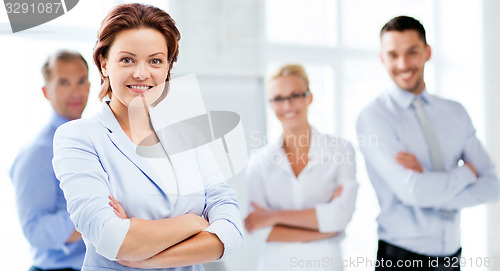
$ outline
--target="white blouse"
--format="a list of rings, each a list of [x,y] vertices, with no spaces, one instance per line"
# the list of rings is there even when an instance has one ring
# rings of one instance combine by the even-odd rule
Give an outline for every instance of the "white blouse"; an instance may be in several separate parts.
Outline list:
[[[151,167],[156,173],[159,178],[157,182],[161,189],[166,192],[168,198],[171,202],[172,206],[175,206],[175,204],[179,195],[178,191],[178,187],[176,177],[174,172],[169,158],[165,151],[160,142],[150,146],[139,145],[138,147],[136,144],[136,149],[137,153],[147,161]]]
[[[282,138],[274,144],[269,144],[252,155],[247,168],[246,173],[249,190],[249,200],[269,210],[297,210],[315,208],[320,232],[341,232],[337,235],[330,238],[309,242],[266,242],[272,227],[257,230],[251,235],[263,242],[259,266],[259,270],[287,270],[297,268],[312,270],[342,270],[342,259],[339,243],[345,237],[344,230],[351,218],[354,211],[358,185],[355,178],[355,165],[354,150],[349,142],[336,137],[321,134],[312,128],[310,147],[308,153],[309,162],[296,178],[282,146]],[[342,194],[331,201],[334,192],[339,186],[343,186]]]

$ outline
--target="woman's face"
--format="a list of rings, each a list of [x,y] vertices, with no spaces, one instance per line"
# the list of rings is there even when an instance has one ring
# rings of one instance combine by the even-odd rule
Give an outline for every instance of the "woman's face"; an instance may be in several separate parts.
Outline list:
[[[164,88],[168,70],[168,58],[167,43],[164,36],[158,31],[150,28],[124,30],[117,34],[109,50],[107,58],[101,58],[101,66],[104,76],[109,77],[112,93],[111,106],[124,106],[130,109],[131,104],[135,104],[139,105],[145,103],[149,106],[160,96]]]
[[[282,124],[283,128],[292,130],[299,129],[307,125],[307,110],[312,101],[312,94],[305,96],[302,95],[308,91],[306,84],[303,79],[295,75],[288,75],[284,76],[281,76],[272,80],[268,84],[268,93],[269,99],[274,100],[269,103],[275,114]],[[283,98],[281,99],[275,99],[277,98]]]

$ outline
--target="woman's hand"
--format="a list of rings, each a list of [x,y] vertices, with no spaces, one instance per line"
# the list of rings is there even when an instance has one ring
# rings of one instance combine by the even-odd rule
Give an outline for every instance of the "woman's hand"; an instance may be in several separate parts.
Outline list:
[[[141,261],[131,261],[119,260],[118,263],[125,266],[133,268],[142,269],[149,269],[162,268],[162,266],[158,265],[156,265],[154,261],[154,257]]]
[[[245,220],[245,226],[248,232],[250,233],[257,229],[269,226],[273,226],[275,223],[275,219],[274,213],[265,209],[253,202],[251,202],[252,207],[255,208],[253,212],[249,214]]]
[[[224,251],[224,245],[216,235],[212,233],[204,231],[201,232],[164,250],[157,254],[144,260],[132,261],[127,261],[119,260],[118,263],[129,267],[143,269],[173,268],[201,264],[213,261],[220,258]]]
[[[198,215],[189,213],[190,214],[185,214],[181,216],[184,216],[188,219],[189,223],[193,223],[193,225],[198,225],[199,231],[202,231],[206,229],[209,225],[208,221],[202,217]],[[119,218],[124,219],[128,219],[128,217],[126,213],[122,207],[113,196],[110,195],[108,198],[110,199],[109,205],[113,208],[115,213]]]
[[[329,200],[331,201],[341,196],[343,190],[343,186],[342,185],[338,187],[335,191],[331,199]]]
[[[198,215],[190,213],[187,214],[181,215],[184,216],[188,217],[190,221],[192,221],[193,225],[195,222],[198,226],[199,224],[199,230],[200,232],[204,230],[209,226],[209,222],[204,218]]]
[[[113,196],[110,195],[108,198],[110,199],[109,205],[112,207],[113,207],[115,213],[119,218],[124,219],[128,219],[126,213],[122,207]]]

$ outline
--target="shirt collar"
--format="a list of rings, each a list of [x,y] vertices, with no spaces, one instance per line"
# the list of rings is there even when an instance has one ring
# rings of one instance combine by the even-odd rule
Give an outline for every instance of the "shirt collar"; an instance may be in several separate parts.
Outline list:
[[[109,105],[109,101],[103,101],[101,109],[98,113],[98,117],[101,123],[112,133],[113,131],[117,131],[121,130],[121,127],[115,117]]]
[[[60,115],[54,111],[53,111],[51,116],[50,119],[50,125],[56,128],[65,123],[69,121],[70,120]]]
[[[311,137],[309,145],[308,155],[309,161],[305,167],[300,174],[308,170],[318,164],[318,160],[312,160],[314,159],[318,159],[324,146],[318,145],[323,141],[319,138],[322,136],[315,128],[311,126]],[[285,171],[293,175],[292,169],[283,147],[283,139],[281,135],[278,140],[274,142],[271,146],[270,153],[272,157],[279,156],[280,158],[275,161],[276,165],[281,168]]]
[[[421,97],[424,102],[424,103],[429,104],[431,101],[431,97],[426,88],[424,88],[423,92],[419,95],[418,96],[411,93],[396,86],[394,86],[389,90],[389,94],[397,104],[406,109],[410,108],[413,102],[417,97]]]
[[[310,126],[311,132],[311,138],[309,144],[308,156],[310,157],[312,153],[316,153],[318,150],[318,148],[321,149],[321,146],[319,146],[319,142],[320,142],[318,138],[320,134],[314,127]],[[282,134],[272,145],[272,152],[280,154],[286,157],[286,153],[284,152],[283,143],[283,139]],[[284,161],[288,162],[288,159]]]

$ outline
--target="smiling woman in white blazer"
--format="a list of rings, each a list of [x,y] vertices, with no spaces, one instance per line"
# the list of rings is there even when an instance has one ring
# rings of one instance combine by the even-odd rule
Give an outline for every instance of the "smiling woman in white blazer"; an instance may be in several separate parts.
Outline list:
[[[151,269],[204,270],[200,264],[220,259],[243,246],[243,236],[238,204],[234,191],[224,182],[224,178],[206,149],[200,148],[189,150],[171,157],[161,146],[164,139],[158,137],[149,119],[148,107],[164,97],[165,84],[170,78],[170,70],[177,57],[179,34],[174,22],[167,13],[154,7],[140,4],[127,4],[116,7],[103,21],[94,50],[94,60],[101,74],[103,88],[99,98],[109,96],[110,102],[104,102],[101,111],[93,118],[70,122],[58,128],[54,140],[54,169],[66,197],[70,216],[78,231],[82,233],[87,249],[82,271]],[[155,149],[162,154],[163,160],[156,160],[137,154],[140,147]],[[109,202],[110,195],[117,200],[130,219],[121,219]]]

